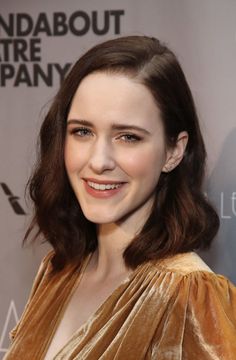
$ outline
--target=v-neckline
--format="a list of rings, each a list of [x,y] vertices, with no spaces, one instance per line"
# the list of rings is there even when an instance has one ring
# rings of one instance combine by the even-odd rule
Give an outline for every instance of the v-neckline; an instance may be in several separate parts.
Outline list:
[[[84,330],[92,320],[94,318],[98,315],[110,300],[126,283],[130,282],[135,275],[141,267],[150,263],[150,261],[144,263],[139,265],[119,284],[105,299],[98,307],[88,318],[68,339],[65,343],[58,351],[54,356],[52,360],[57,360],[57,358],[60,354],[68,345],[72,340],[72,339]],[[91,251],[88,255],[81,267],[78,278],[76,280],[73,286],[64,302],[60,311],[60,313],[52,331],[49,339],[45,347],[44,351],[42,355],[42,360],[44,360],[51,343],[58,328],[69,303],[74,293],[79,286],[82,279],[93,254]]]

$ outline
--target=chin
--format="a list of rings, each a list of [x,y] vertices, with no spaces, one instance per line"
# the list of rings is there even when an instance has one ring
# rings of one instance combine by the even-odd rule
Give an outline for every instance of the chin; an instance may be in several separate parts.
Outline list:
[[[114,216],[103,214],[97,214],[99,213],[93,214],[84,212],[84,216],[90,221],[96,224],[107,224],[115,222],[117,220],[114,217]]]

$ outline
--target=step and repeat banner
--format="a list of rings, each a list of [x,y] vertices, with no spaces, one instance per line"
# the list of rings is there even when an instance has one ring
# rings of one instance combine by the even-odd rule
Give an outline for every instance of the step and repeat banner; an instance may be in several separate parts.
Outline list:
[[[208,154],[208,167],[206,183],[206,191],[218,210],[221,221],[220,231],[210,251],[200,254],[215,272],[224,274],[236,283],[236,240],[236,158],[235,154],[236,134],[235,106],[236,102],[236,2],[231,0],[178,0],[121,0],[117,1],[103,0],[71,0],[54,2],[46,0],[35,2],[31,0],[0,0],[0,240],[1,244],[0,261],[0,358],[1,360],[9,344],[8,333],[18,320],[27,298],[34,277],[42,257],[50,248],[46,245],[39,244],[22,249],[21,244],[25,230],[30,218],[30,204],[26,204],[24,196],[25,185],[34,163],[37,134],[44,116],[62,80],[78,57],[93,45],[107,39],[123,35],[153,35],[166,43],[177,54],[193,93],[197,107]]]

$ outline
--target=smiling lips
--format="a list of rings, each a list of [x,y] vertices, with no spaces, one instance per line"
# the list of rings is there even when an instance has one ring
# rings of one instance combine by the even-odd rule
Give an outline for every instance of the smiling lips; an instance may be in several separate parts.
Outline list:
[[[99,198],[107,198],[113,196],[119,192],[125,183],[124,182],[108,181],[103,180],[103,181],[92,179],[84,179],[85,188],[88,193],[94,197]]]
[[[122,183],[114,184],[115,183],[106,184],[102,183],[104,184],[99,184],[94,182],[88,181],[88,184],[91,188],[102,191],[107,190],[114,189],[119,187],[123,184]]]

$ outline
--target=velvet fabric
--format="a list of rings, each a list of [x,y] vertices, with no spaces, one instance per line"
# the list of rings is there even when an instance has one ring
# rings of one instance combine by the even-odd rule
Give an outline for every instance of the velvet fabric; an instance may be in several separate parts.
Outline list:
[[[67,343],[63,345],[53,360],[137,360],[146,359],[169,360],[236,360],[236,288],[224,276],[214,274],[195,252],[191,252],[170,257],[164,260],[148,262],[137,267],[126,280],[122,282],[89,319],[78,329]],[[4,360],[43,360],[54,333],[62,317],[69,299],[79,282],[91,255],[86,258],[80,268],[70,265],[51,277],[51,259],[54,253],[50,253],[44,259],[37,274],[30,297],[20,321],[16,327],[11,333],[12,343]]]

